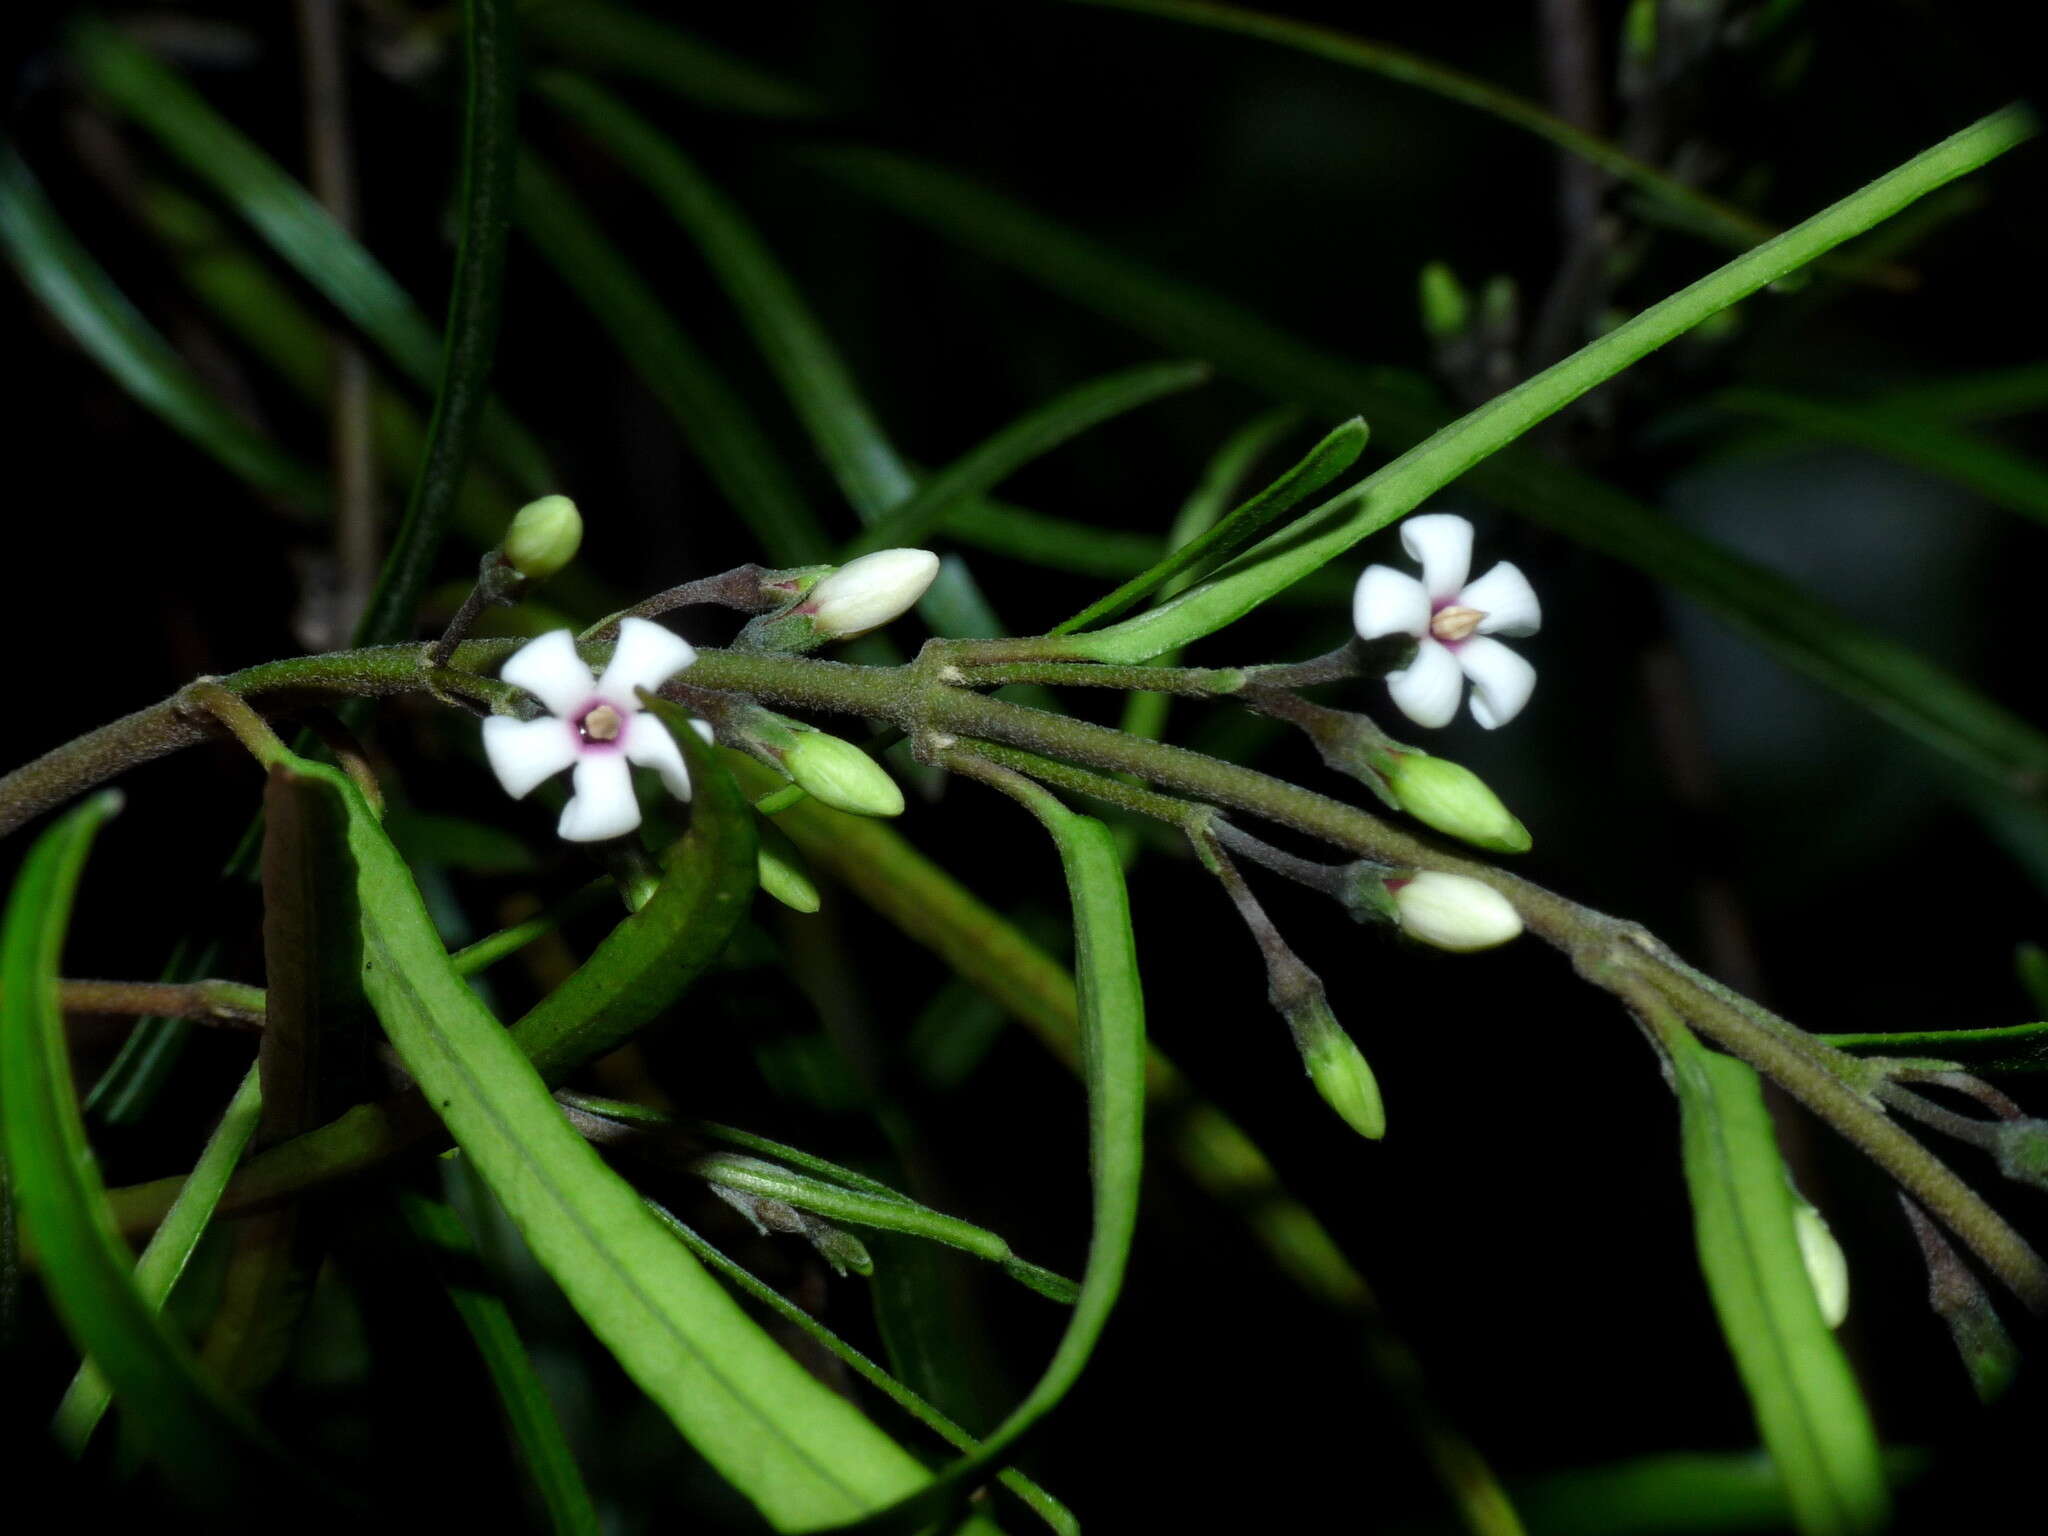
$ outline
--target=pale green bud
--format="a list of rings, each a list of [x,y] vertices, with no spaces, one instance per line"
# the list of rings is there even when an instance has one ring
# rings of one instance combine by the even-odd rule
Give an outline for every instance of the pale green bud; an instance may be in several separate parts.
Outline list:
[[[760,888],[776,900],[798,912],[808,914],[820,910],[821,897],[801,854],[785,833],[765,819],[758,824],[757,863]]]
[[[1432,260],[1423,266],[1419,275],[1419,299],[1424,331],[1432,340],[1440,342],[1452,340],[1463,334],[1471,321],[1471,301],[1465,289],[1447,263]]]
[[[557,494],[540,497],[521,508],[512,521],[502,545],[503,558],[528,580],[541,580],[556,574],[573,560],[580,546],[583,532],[582,518],[571,498]]]
[[[1469,952],[1495,947],[1520,935],[1523,924],[1516,910],[1498,891],[1471,877],[1433,871],[1421,871],[1409,877],[1386,881],[1400,927],[1416,940],[1453,952]]]
[[[1389,752],[1373,759],[1373,766],[1383,776],[1398,806],[1426,825],[1478,847],[1505,853],[1523,853],[1531,847],[1531,836],[1482,779],[1468,769],[1452,761],[1421,752]]]
[[[1846,1317],[1849,1305],[1849,1273],[1845,1255],[1821,1213],[1813,1206],[1795,1193],[1793,1217],[1800,1252],[1823,1317],[1829,1328],[1838,1328]]]
[[[905,804],[901,788],[872,757],[852,743],[813,728],[799,726],[794,743],[782,754],[782,766],[792,780],[820,803],[854,814],[882,817],[901,815]]]
[[[889,623],[915,605],[936,578],[940,568],[939,556],[927,550],[901,548],[877,551],[857,557],[818,581],[809,591],[800,611],[809,614],[821,639],[836,640],[853,638]]]
[[[1357,1133],[1376,1141],[1385,1135],[1385,1113],[1380,1089],[1373,1071],[1350,1037],[1337,1023],[1319,994],[1309,1006],[1320,1016],[1308,1021],[1289,1017],[1305,1064],[1318,1093]]]

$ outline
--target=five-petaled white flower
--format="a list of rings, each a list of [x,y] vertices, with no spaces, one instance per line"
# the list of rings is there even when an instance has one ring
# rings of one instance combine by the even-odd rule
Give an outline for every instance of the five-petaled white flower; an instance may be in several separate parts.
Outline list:
[[[1514,564],[1502,561],[1468,584],[1473,534],[1471,523],[1454,513],[1408,517],[1401,525],[1403,548],[1422,565],[1422,579],[1376,564],[1364,571],[1354,594],[1354,626],[1367,641],[1400,633],[1415,637],[1418,649],[1412,664],[1386,678],[1394,702],[1413,722],[1428,727],[1444,727],[1455,715],[1466,678],[1472,682],[1471,713],[1482,728],[1496,728],[1509,722],[1527,704],[1536,682],[1534,666],[1493,636],[1521,637],[1538,631],[1541,606],[1527,579]]]
[[[550,713],[529,721],[495,715],[483,723],[483,741],[489,763],[508,794],[521,799],[549,777],[573,766],[574,793],[561,814],[557,834],[570,841],[595,841],[631,833],[642,819],[631,783],[630,763],[657,770],[670,794],[688,800],[692,786],[679,749],[660,720],[642,716],[635,689],[654,690],[697,659],[693,646],[661,625],[637,617],[622,619],[613,656],[599,677],[578,656],[570,630],[551,631],[524,645],[504,663],[500,676],[537,697]],[[707,723],[693,720],[690,724],[709,740]]]

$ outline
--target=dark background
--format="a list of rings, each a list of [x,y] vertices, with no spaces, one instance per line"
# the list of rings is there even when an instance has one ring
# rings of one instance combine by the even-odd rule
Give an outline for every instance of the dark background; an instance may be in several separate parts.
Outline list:
[[[1514,278],[1533,309],[1563,249],[1554,151],[1497,121],[1392,82],[1265,44],[1079,5],[779,4],[673,11],[682,24],[835,103],[819,121],[763,124],[620,83],[742,205],[804,290],[905,456],[942,463],[1051,393],[1160,349],[833,186],[799,162],[809,142],[881,144],[935,159],[1352,360],[1432,373],[1414,291],[1424,261]],[[1381,1075],[1391,1126],[1380,1146],[1351,1137],[1304,1084],[1244,930],[1190,860],[1161,845],[1131,877],[1155,1041],[1251,1133],[1372,1281],[1450,1415],[1512,1483],[1649,1453],[1750,1448],[1755,1434],[1693,1263],[1670,1098],[1627,1018],[1533,941],[1474,958],[1401,948],[1288,889],[1259,887]],[[1989,1026],[2027,1018],[2012,948],[2041,937],[2042,849],[2007,848],[1949,768],[1639,576],[1453,491],[1439,502],[1481,523],[1479,560],[1516,559],[1545,598],[1535,703],[1498,736],[1460,720],[1429,744],[1484,773],[1536,835],[1526,871],[1592,905],[1636,918],[1807,1027]],[[2037,147],[1996,164],[1900,258],[1921,275],[1908,295],[1831,282],[1750,302],[1724,341],[1671,349],[1541,441],[2039,718],[2039,529],[1930,476],[1824,444],[1741,452],[1747,424],[1686,409],[1732,381],[1833,397],[2040,358],[2041,160]],[[289,654],[314,534],[292,526],[126,396],[14,282],[7,285],[11,488],[4,517],[14,701],[0,734],[9,766],[205,673]],[[1089,1374],[1031,1458],[1048,1485],[1104,1530],[1319,1504],[1361,1529],[1441,1519],[1441,1499],[1349,1323],[1303,1302],[1234,1219],[1194,1194],[1159,1152],[1126,1301]],[[797,1087],[787,1064],[852,1031],[875,1051],[952,1209],[1005,1233],[1026,1256],[1077,1270],[1086,1229],[1082,1107],[1075,1082],[1015,1029],[951,1092],[921,1083],[902,1046],[945,976],[847,896],[812,920],[759,914],[770,938],[808,922],[823,1015],[761,947],[648,1049],[654,1080],[689,1108],[852,1162],[885,1152],[869,1115]],[[1665,150],[1708,166],[1707,187],[1789,224],[2031,86],[2019,48],[1970,7],[1801,6],[1761,41],[1725,41],[1685,84]],[[589,520],[588,568],[629,597],[757,554],[660,407],[535,255],[515,242],[498,372],[502,398],[541,438]],[[1881,1177],[1795,1114],[1787,1150],[1849,1253],[1855,1295],[1846,1334],[1887,1444],[1937,1448],[1932,1510],[2003,1487],[2009,1472],[1962,1475],[1968,1446],[2018,1426],[2025,1402],[1985,1419],[1922,1296],[1924,1273]],[[369,1372],[288,1386],[274,1413],[373,1480],[418,1475],[427,1501],[489,1487],[520,1517],[496,1426],[452,1322],[389,1274],[366,1286]],[[15,137],[67,219],[138,304],[262,425],[317,461],[325,428],[217,335],[79,148],[102,124],[63,68],[54,11],[8,24]],[[256,779],[233,752],[205,749],[139,772],[91,870],[70,964],[78,974],[150,976],[252,808]],[[1226,378],[1093,431],[1003,487],[1006,499],[1102,527],[1161,532],[1222,436],[1268,401]],[[368,245],[437,316],[447,283],[454,60],[397,81],[363,55],[352,76]],[[855,525],[687,237],[622,173],[536,102],[525,124],[762,418],[831,527]],[[287,7],[194,6],[145,13],[190,80],[288,167],[304,164],[296,49]],[[516,825],[543,859],[538,872],[450,877],[480,928],[509,893],[583,878],[535,809],[502,809],[454,730],[395,709],[379,738],[413,805]],[[957,784],[901,824],[978,892],[1062,942],[1052,852],[1012,808]],[[1535,5],[1299,8],[1540,99],[1545,18]],[[593,1476],[654,1516],[696,1485],[625,1383],[600,1369],[576,1379]],[[240,1041],[197,1040],[151,1124],[107,1143],[111,1182],[183,1168],[247,1054]],[[1199,661],[1295,660],[1341,640],[1346,614],[1274,607],[1200,646]],[[1030,1382],[1053,1338],[1049,1309],[978,1271],[1004,1403]],[[1101,584],[971,553],[972,569],[1016,630],[1043,628],[1098,593]],[[718,1235],[872,1345],[861,1287],[725,1225]],[[1641,308],[1719,261],[1715,246],[1666,231],[1611,298]],[[29,1404],[52,1402],[69,1360],[46,1329],[14,1376]],[[1292,739],[1261,745],[1260,766],[1357,799]],[[534,1330],[568,1374],[576,1328],[529,1286]],[[255,979],[250,901],[224,907],[237,975]],[[1603,82],[1612,76],[1618,9],[1593,7]],[[2024,1229],[2041,1230],[2039,1195],[1991,1188]],[[1203,711],[1179,705],[1172,739],[1200,745]],[[2027,448],[2041,423],[2021,417],[1995,431]],[[418,1405],[437,1382],[461,1405],[445,1415]],[[700,644],[730,632],[699,615],[681,625]],[[105,1060],[104,1033],[82,1038],[83,1069]],[[1384,535],[1343,563],[1395,558]]]

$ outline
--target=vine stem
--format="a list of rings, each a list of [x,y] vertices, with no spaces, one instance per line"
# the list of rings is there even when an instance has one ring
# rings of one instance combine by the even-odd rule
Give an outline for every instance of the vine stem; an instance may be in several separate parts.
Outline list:
[[[1064,762],[1135,777],[1173,795],[1240,810],[1381,864],[1464,875],[1495,888],[1515,906],[1529,930],[1568,956],[1584,979],[1620,997],[1648,985],[1699,1033],[1772,1079],[1869,1156],[1970,1248],[2031,1310],[2048,1313],[2048,1267],[2020,1235],[1942,1161],[1898,1126],[1852,1075],[1866,1068],[1689,967],[1640,926],[1602,914],[1503,870],[1445,851],[1360,809],[1235,763],[962,689],[941,641],[908,667],[880,668],[761,653],[702,649],[687,675],[690,689],[737,692],[778,705],[855,715],[888,722],[940,754],[964,740],[996,742]],[[206,730],[173,699],[115,721],[0,779],[0,835],[124,770],[203,739]],[[254,707],[286,713],[340,696],[377,697],[428,692],[422,645],[398,645],[274,662],[210,681]],[[454,671],[433,674],[471,701],[511,713],[523,694],[481,674],[507,657],[517,641],[470,641],[457,649]],[[593,644],[583,654],[602,662],[611,647]]]

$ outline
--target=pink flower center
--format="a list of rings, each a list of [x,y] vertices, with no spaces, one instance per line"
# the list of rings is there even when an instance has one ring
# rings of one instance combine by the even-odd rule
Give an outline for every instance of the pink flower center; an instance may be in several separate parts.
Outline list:
[[[586,710],[576,722],[580,739],[585,743],[599,745],[615,745],[624,731],[625,719],[620,711],[607,702],[599,701]]]

